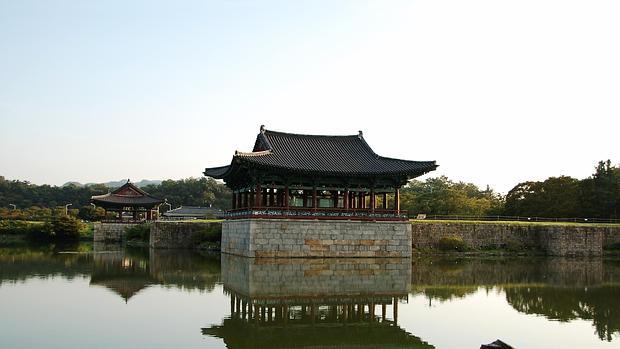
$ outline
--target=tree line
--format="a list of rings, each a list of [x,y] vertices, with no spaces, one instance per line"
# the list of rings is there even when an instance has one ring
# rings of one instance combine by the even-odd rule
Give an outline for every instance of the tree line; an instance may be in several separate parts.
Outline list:
[[[0,218],[30,220],[49,220],[59,208],[64,212],[65,205],[70,204],[68,214],[87,220],[94,220],[103,218],[104,210],[100,208],[94,209],[90,204],[91,196],[104,194],[113,189],[100,184],[81,186],[71,184],[63,186],[37,185],[25,181],[13,180],[8,180],[0,175]],[[230,208],[231,193],[224,184],[210,178],[203,177],[177,180],[166,180],[158,185],[148,185],[141,188],[155,197],[167,200],[173,208],[183,205],[196,206],[211,206],[224,209]],[[167,205],[162,205],[161,211],[168,209]]]
[[[454,181],[444,176],[410,181],[401,191],[401,208],[411,214],[488,216],[493,215],[542,217],[555,218],[570,218],[574,217],[615,219],[620,218],[620,167],[615,166],[608,160],[599,162],[591,176],[581,180],[566,176],[552,177],[542,181],[527,181],[518,184],[504,196],[487,187],[482,189],[471,183]],[[61,187],[45,185],[36,185],[23,181],[7,180],[0,176],[0,218],[35,219],[39,217],[50,217],[52,208],[63,207],[68,203],[72,204],[70,213],[84,219],[95,219],[102,218],[103,210],[94,210],[89,204],[90,196],[108,193],[109,188],[101,184],[84,186],[68,185]],[[152,195],[167,200],[174,208],[181,205],[202,206],[211,206],[223,209],[230,208],[231,192],[224,184],[213,179],[204,177],[176,180],[166,180],[157,185],[148,185],[142,188]],[[9,204],[16,204],[19,210],[11,210]],[[162,211],[168,208],[162,206]]]

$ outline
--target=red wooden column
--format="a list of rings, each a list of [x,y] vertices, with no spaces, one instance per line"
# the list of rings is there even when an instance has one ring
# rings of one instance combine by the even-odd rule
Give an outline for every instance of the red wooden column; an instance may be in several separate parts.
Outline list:
[[[383,200],[382,205],[382,207],[385,211],[387,208],[387,193],[383,193],[382,196]]]
[[[336,191],[332,191],[333,207],[336,208],[338,207],[339,196],[338,191],[339,190],[334,190]]]
[[[360,192],[359,195],[359,203],[358,207],[362,209],[366,208],[365,207],[365,194],[364,192]]]
[[[256,187],[256,191],[254,199],[255,199],[254,204],[255,206],[260,208],[262,205],[262,190],[260,182]]]
[[[372,187],[370,193],[370,208],[373,213],[376,207],[376,197],[374,187]]]
[[[288,184],[285,185],[283,201],[284,201],[284,207],[289,208],[289,194],[290,196],[289,188]]]
[[[399,187],[395,187],[394,196],[395,194],[394,201],[394,208],[398,214],[399,210],[400,212],[400,200],[399,195],[400,189]]]
[[[267,204],[271,207],[274,207],[275,205],[275,195],[274,188],[270,188],[269,191],[269,204]]]
[[[344,209],[347,210],[349,209],[349,203],[350,205],[349,198],[349,190],[347,189],[346,188],[344,192],[343,203]]]
[[[315,209],[316,209],[318,205],[317,204],[317,190],[315,186],[312,191],[312,208]]]

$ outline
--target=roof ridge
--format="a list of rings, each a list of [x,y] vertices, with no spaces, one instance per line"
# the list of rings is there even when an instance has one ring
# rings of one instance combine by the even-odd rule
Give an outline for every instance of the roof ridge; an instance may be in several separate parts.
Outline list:
[[[263,151],[253,152],[249,152],[235,151],[235,152],[234,156],[251,157],[258,156],[267,155],[272,153],[272,150],[265,150]]]
[[[278,131],[269,130],[265,129],[264,132],[265,133],[294,136],[307,137],[315,137],[336,138],[352,137],[361,138],[361,135],[362,137],[361,130],[358,134],[348,135],[328,135],[308,134],[294,133]]]

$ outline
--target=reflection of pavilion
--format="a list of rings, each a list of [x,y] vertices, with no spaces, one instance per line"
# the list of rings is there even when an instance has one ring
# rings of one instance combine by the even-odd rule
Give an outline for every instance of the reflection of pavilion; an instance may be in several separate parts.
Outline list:
[[[203,334],[222,338],[229,348],[253,348],[267,345],[271,348],[304,348],[308,347],[335,348],[355,347],[360,348],[433,348],[397,326],[398,302],[407,299],[410,283],[411,261],[407,259],[280,259],[268,260],[222,255],[222,279],[225,291],[230,297],[230,318],[225,319],[221,325],[203,329]]]
[[[148,258],[136,255],[130,256],[123,251],[109,251],[111,252],[93,254],[93,269],[90,284],[106,287],[119,295],[127,302],[133,296],[143,289],[156,282],[150,275],[148,267]]]
[[[90,285],[104,286],[122,297],[126,302],[140,291],[152,285],[169,285],[185,289],[212,290],[219,279],[219,261],[188,251],[182,252],[153,250],[147,251],[135,250],[130,252],[125,249],[118,248],[114,250],[106,245],[105,250],[101,250],[93,255],[93,265]]]

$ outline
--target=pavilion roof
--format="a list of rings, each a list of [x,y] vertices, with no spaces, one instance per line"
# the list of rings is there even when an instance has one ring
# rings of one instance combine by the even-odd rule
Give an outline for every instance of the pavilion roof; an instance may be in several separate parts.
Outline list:
[[[230,165],[226,166],[207,168],[204,174],[216,178],[225,178],[238,165],[245,164],[255,167],[303,173],[317,173],[322,174],[367,176],[384,175],[405,175],[412,178],[434,170],[438,167],[435,161],[414,161],[390,158],[381,156],[375,153],[365,140],[361,131],[357,135],[335,136],[298,134],[279,132],[267,130],[261,127],[261,131],[258,135],[252,152],[236,152]]]
[[[162,200],[153,196],[136,186],[128,180],[127,183],[120,187],[110,193],[94,196],[91,197],[91,201],[96,204],[101,204],[137,206],[144,205],[148,206],[162,203]]]

